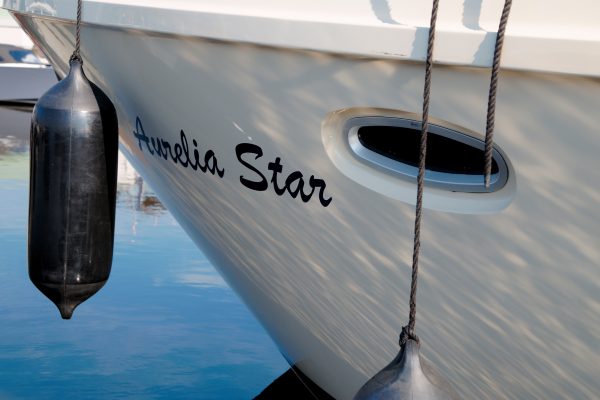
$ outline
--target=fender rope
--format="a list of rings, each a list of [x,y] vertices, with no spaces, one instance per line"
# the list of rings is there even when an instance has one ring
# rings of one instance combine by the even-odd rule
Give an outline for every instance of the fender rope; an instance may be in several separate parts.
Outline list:
[[[411,285],[409,307],[409,324],[403,327],[400,336],[400,345],[404,344],[409,339],[420,341],[415,333],[416,313],[416,298],[418,274],[418,267],[420,248],[420,230],[422,217],[425,165],[427,150],[427,139],[429,120],[429,112],[433,58],[436,24],[439,5],[439,0],[433,0],[425,66],[425,74],[423,96],[422,131],[420,141],[419,165],[417,179],[417,194],[415,220]],[[493,135],[495,119],[495,112],[499,71],[504,36],[512,3],[512,0],[505,0],[496,40],[494,54],[488,100],[485,143],[484,178],[485,187],[489,189],[492,162],[493,144]]]
[[[84,63],[81,57],[80,51],[81,39],[81,31],[82,9],[82,0],[77,0],[77,6],[76,29],[76,34],[75,49],[71,57],[70,56],[70,61],[77,60],[82,64]]]

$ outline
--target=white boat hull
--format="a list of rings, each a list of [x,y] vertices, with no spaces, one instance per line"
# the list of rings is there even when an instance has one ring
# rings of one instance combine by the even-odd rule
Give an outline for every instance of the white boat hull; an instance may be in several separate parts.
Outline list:
[[[122,149],[172,213],[264,325],[287,359],[337,399],[350,399],[361,385],[397,353],[397,335],[407,316],[414,205],[389,194],[381,171],[365,169],[364,173],[382,184],[366,185],[339,168],[332,155],[346,150],[327,148],[328,122],[343,109],[346,115],[395,115],[390,109],[419,112],[424,68],[418,63],[388,59],[348,57],[321,52],[287,49],[93,25],[88,25],[82,34],[87,75],[104,89],[118,109]],[[425,211],[417,325],[424,353],[456,387],[463,398],[559,398],[586,399],[600,393],[598,338],[600,334],[599,204],[600,198],[598,111],[600,84],[597,78],[503,70],[497,106],[496,140],[511,161],[514,175],[507,202],[490,205],[490,197],[466,198],[455,210],[444,210],[442,200],[429,202]],[[475,68],[438,66],[434,69],[431,116],[480,132],[484,130],[489,70]],[[69,21],[21,16],[18,20],[43,48],[54,67],[64,74],[73,43],[73,25]],[[294,171],[302,173],[304,189],[308,194],[311,176],[324,182],[308,201],[275,192],[268,164],[279,157],[282,168],[279,185]],[[185,156],[161,158],[140,137],[142,130],[147,137],[181,144],[184,131],[192,159],[197,148],[201,165],[208,150],[208,171],[182,166]],[[265,175],[268,188],[260,192],[244,185],[240,177],[258,182],[261,176],[244,165],[235,153],[241,143],[261,148],[262,156],[247,151],[240,157]],[[429,189],[424,196],[443,196]]]

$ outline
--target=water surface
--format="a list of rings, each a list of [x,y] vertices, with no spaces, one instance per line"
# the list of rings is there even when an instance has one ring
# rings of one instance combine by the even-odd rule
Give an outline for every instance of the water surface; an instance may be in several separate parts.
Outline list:
[[[62,321],[57,309],[30,283],[27,274],[26,237],[28,190],[28,114],[0,107],[0,399],[165,398],[252,398],[289,367],[264,331],[129,164],[120,159],[114,258],[110,281],[98,294],[78,307],[71,321]]]

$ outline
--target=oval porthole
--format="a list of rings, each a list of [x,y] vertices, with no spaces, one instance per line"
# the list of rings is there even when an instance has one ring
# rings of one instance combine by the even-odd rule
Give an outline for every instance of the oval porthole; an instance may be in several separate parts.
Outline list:
[[[332,111],[323,120],[321,130],[323,146],[329,159],[340,172],[356,184],[389,198],[414,205],[416,201],[419,144],[421,135],[420,115],[392,109],[355,107]],[[509,206],[515,197],[517,189],[516,174],[509,157],[494,143],[493,156],[493,166],[490,190],[485,189],[483,175],[484,153],[484,137],[478,133],[443,120],[431,118],[428,140],[428,156],[425,177],[426,188],[423,206],[428,209],[451,213],[476,214],[497,213]],[[506,133],[499,131],[496,136],[501,139]]]
[[[502,189],[508,181],[508,170],[506,161],[496,145],[493,150],[492,173],[489,190],[485,188],[483,179],[484,153],[484,140],[450,128],[434,124],[429,125],[425,180],[426,186],[454,192],[476,193],[481,192],[493,192]],[[400,118],[380,117],[360,117],[348,120],[345,129],[350,147],[355,155],[365,162],[409,180],[415,181],[418,173],[419,147],[421,132],[421,121]]]

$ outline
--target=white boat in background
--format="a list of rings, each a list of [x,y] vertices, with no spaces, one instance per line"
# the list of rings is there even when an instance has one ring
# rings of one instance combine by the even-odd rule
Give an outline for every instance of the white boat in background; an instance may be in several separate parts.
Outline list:
[[[40,64],[6,63],[0,63],[0,105],[8,103],[14,104],[15,103],[26,104],[32,106],[38,98],[54,84],[57,82],[57,78],[51,66]]]
[[[30,49],[34,46],[31,40],[21,29],[14,19],[10,16],[8,12],[4,10],[0,10],[0,44],[9,44],[15,47],[23,49]],[[0,53],[0,62],[8,62],[4,60],[7,55]],[[13,55],[8,58],[14,59]]]
[[[407,316],[415,190],[414,156],[385,150],[391,140],[400,140],[400,148],[407,148],[419,125],[430,2],[414,0],[247,1],[237,0],[101,0],[84,2],[82,50],[86,72],[113,100],[118,112],[122,150],[159,197],[266,328],[288,361],[337,399],[350,399],[365,381],[390,361],[398,350],[397,335]],[[590,399],[600,394],[600,211],[600,131],[600,3],[595,0],[574,0],[568,3],[529,0],[515,1],[506,34],[496,116],[496,170],[491,193],[485,192],[473,166],[481,153],[492,53],[503,0],[441,0],[439,15],[431,102],[432,138],[440,148],[427,176],[417,332],[425,344],[423,352],[455,386],[463,398],[553,398]],[[60,74],[65,74],[74,45],[75,1],[2,1]]]
[[[0,10],[0,104],[11,103],[23,103],[31,105],[47,90],[57,81],[56,75],[45,60],[35,55],[33,49],[33,43],[12,17],[5,10]]]

